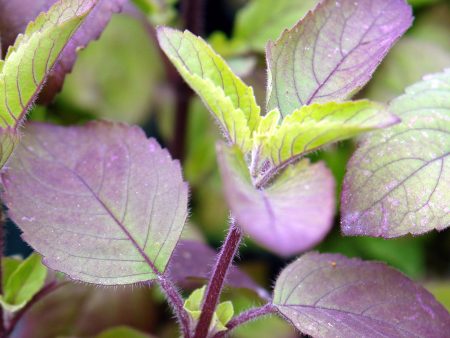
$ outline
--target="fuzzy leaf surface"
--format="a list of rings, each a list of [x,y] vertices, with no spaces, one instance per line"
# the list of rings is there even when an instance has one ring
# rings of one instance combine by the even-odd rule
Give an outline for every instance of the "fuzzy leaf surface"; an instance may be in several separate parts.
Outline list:
[[[52,70],[48,75],[43,90],[40,94],[39,101],[50,102],[53,98],[60,90],[63,84],[66,74],[70,72],[77,58],[77,52],[79,48],[83,48],[91,41],[98,38],[109,21],[113,13],[119,12],[122,8],[126,0],[96,0],[94,7],[82,24],[69,41],[67,45],[61,53]],[[4,0],[0,0],[0,32],[2,36],[2,44],[3,52],[7,51],[8,46],[12,45],[18,35],[25,32],[25,29],[29,22],[35,20],[38,15],[42,12],[48,11],[51,6],[59,1],[55,0],[16,0],[12,1]],[[80,0],[77,2],[81,3],[84,1]]]
[[[334,200],[334,180],[330,171],[321,163],[311,165],[305,160],[286,168],[268,187],[257,189],[252,183],[251,178],[242,154],[236,147],[231,148],[223,145],[218,145],[218,156],[226,199],[237,222],[254,240],[277,254],[287,256],[299,253],[313,246],[322,240],[331,228],[335,205]]]
[[[276,283],[273,302],[283,316],[291,322],[302,333],[318,338],[349,337],[375,338],[382,337],[445,337],[450,329],[450,315],[441,304],[439,304],[431,294],[399,272],[381,263],[365,262],[358,259],[350,259],[337,254],[321,254],[312,252],[305,254],[283,270]]]
[[[268,111],[278,107],[283,117],[302,106],[317,102],[339,101],[347,98],[360,88],[370,79],[373,72],[395,42],[406,30],[412,22],[411,8],[402,0],[381,0],[377,1],[367,0],[325,0],[290,30],[286,30],[277,41],[267,46],[267,60],[269,72],[268,97]]]
[[[379,104],[364,100],[339,103],[332,102],[323,104],[314,104],[302,107],[286,117],[271,135],[267,137],[263,143],[262,153],[264,157],[269,158],[273,165],[279,165],[291,159],[308,153],[328,144],[353,137],[361,133],[388,126],[394,123],[398,122],[398,118],[387,112],[385,107]]]
[[[388,237],[395,237],[407,234],[421,234],[434,229],[441,230],[450,225],[450,197],[449,193],[450,179],[450,69],[442,73],[426,76],[424,80],[408,88],[404,95],[391,102],[389,109],[402,119],[402,123],[391,128],[368,136],[350,160],[344,182],[342,198],[342,231],[348,235],[364,235]]]
[[[28,111],[39,93],[48,74],[73,35],[95,4],[94,0],[63,0],[52,6],[48,12],[40,14],[35,21],[29,24],[24,34],[18,36],[14,45],[10,47],[4,60],[0,60],[0,137],[1,151],[0,166],[3,166],[8,159],[18,141],[17,130],[23,122]]]
[[[24,239],[37,251],[44,256],[44,263],[53,269],[64,272],[73,279],[97,284],[118,285],[151,280],[164,271],[181,233],[187,215],[187,185],[183,181],[179,163],[172,160],[167,151],[162,149],[155,140],[147,138],[140,128],[98,121],[82,127],[60,127],[44,124],[30,124],[24,137],[10,163],[9,168],[3,176],[4,193],[3,198],[9,210],[10,217],[22,230]]]
[[[228,142],[239,145],[244,151],[249,151],[252,145],[251,137],[259,122],[260,114],[260,108],[256,103],[252,88],[243,83],[231,70],[222,58],[214,52],[210,46],[202,39],[187,31],[183,32],[165,27],[159,27],[157,33],[160,46],[188,84],[194,89],[217,120]]]

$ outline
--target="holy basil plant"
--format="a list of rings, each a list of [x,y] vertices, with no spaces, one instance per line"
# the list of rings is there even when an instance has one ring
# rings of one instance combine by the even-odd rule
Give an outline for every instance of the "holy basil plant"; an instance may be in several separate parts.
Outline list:
[[[187,338],[223,337],[242,324],[267,314],[277,314],[304,334],[316,337],[445,337],[450,331],[450,315],[428,291],[385,264],[314,252],[306,253],[282,270],[271,296],[232,264],[244,234],[278,255],[287,256],[302,253],[320,242],[330,230],[335,211],[335,182],[324,162],[311,163],[307,155],[330,144],[367,133],[350,163],[344,186],[342,209],[344,233],[390,237],[448,227],[448,174],[450,78],[448,71],[428,77],[389,104],[349,99],[368,82],[379,63],[412,22],[411,8],[402,0],[324,0],[274,42],[267,43],[268,86],[265,111],[258,105],[252,88],[235,75],[225,61],[200,37],[168,27],[157,28],[159,45],[189,86],[199,95],[216,120],[225,138],[217,144],[217,156],[223,183],[223,189],[231,211],[229,233],[217,259],[207,245],[180,239],[188,213],[188,184],[184,181],[180,164],[152,138],[148,138],[139,127],[103,121],[66,127],[34,122],[24,124],[22,141],[18,143],[18,130],[55,62],[91,10],[101,11],[103,1],[61,0],[31,23],[0,62],[0,125],[2,132],[2,165],[11,157],[2,171],[2,197],[11,219],[22,231],[23,237],[43,258],[44,267],[36,253],[25,261],[5,260],[1,303],[11,321],[4,332],[10,334],[39,291],[48,292],[59,281],[47,282],[48,271],[55,270],[64,273],[69,279],[98,285],[159,284],[178,319],[182,335]],[[265,304],[235,316],[232,302],[220,299],[224,285],[253,290]],[[198,288],[185,301],[177,287],[189,288],[195,283]],[[118,329],[123,335],[132,334],[128,329]],[[111,9],[99,13],[109,18]],[[241,22],[241,36],[246,37]]]

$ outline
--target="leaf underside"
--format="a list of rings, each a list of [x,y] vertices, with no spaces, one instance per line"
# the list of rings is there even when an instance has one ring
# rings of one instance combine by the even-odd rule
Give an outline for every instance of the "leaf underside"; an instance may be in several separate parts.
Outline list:
[[[263,189],[257,189],[253,185],[242,154],[236,147],[230,148],[219,144],[218,149],[219,166],[221,170],[225,195],[233,215],[236,219],[238,224],[256,241],[274,252],[286,256],[295,254],[310,248],[322,240],[331,228],[335,205],[334,196],[334,180],[330,171],[321,163],[310,165],[307,160],[300,162],[285,169],[274,181],[271,185]]]
[[[346,99],[365,84],[395,41],[405,32],[412,22],[411,8],[402,0],[382,0],[378,1],[368,0],[326,0],[320,4],[293,28],[284,32],[276,42],[267,44],[267,59],[269,74],[267,105],[269,111],[278,107],[283,117],[302,106],[317,102],[340,101]]]
[[[283,316],[291,322],[302,333],[318,338],[349,337],[377,338],[382,337],[445,337],[450,331],[450,316],[443,306],[437,302],[431,294],[420,286],[414,283],[399,272],[380,263],[366,262],[356,259],[349,259],[340,255],[330,254],[307,253],[284,269],[276,282],[273,302]]]
[[[24,239],[37,251],[44,256],[44,261],[49,267],[65,273],[74,279],[91,283],[113,285],[147,281],[155,278],[164,271],[181,233],[187,214],[187,186],[183,181],[179,163],[172,160],[166,150],[162,150],[155,140],[147,138],[139,128],[104,122],[95,122],[82,127],[58,127],[45,124],[31,124],[27,126],[27,132],[12,158],[8,169],[2,177],[4,188],[3,198],[9,210],[10,218],[22,229]]]
[[[450,184],[450,69],[442,73],[428,76],[422,81],[408,88],[405,94],[391,102],[389,109],[402,119],[402,123],[384,131],[380,131],[368,136],[350,160],[344,182],[342,200],[342,231],[348,235],[364,235],[388,237],[395,237],[407,234],[420,234],[434,229],[441,230],[450,225],[450,196],[448,192]]]

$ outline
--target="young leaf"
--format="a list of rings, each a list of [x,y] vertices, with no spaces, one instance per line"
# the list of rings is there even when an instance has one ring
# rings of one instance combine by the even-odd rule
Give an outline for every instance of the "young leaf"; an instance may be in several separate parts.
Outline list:
[[[335,254],[308,253],[289,265],[280,275],[275,286],[273,302],[283,316],[304,334],[319,338],[344,337],[362,337],[366,338],[379,337],[445,337],[450,331],[450,315],[434,298],[428,291],[413,282],[399,272],[380,263],[366,262],[356,259],[351,259]]]
[[[31,299],[44,285],[47,274],[47,269],[42,265],[40,256],[36,254],[32,254],[30,257],[16,265],[15,269],[11,271],[4,284],[4,294],[0,296],[0,303],[5,309],[11,312],[17,311],[24,307]]]
[[[179,286],[188,289],[196,288],[205,283],[210,278],[211,268],[214,264],[217,257],[217,252],[207,245],[197,241],[189,240],[180,240],[168,264],[167,274],[170,279]],[[257,284],[246,274],[235,266],[231,266],[225,282],[228,287],[243,288],[255,292],[261,298],[265,299],[269,298],[267,291]]]
[[[147,138],[139,128],[104,122],[97,122],[81,127],[64,128],[45,124],[30,124],[24,137],[3,177],[4,190],[3,199],[9,209],[9,216],[21,228],[25,240],[44,256],[44,261],[49,267],[67,274],[73,279],[99,284],[127,284],[154,279],[164,271],[181,233],[187,214],[187,185],[183,181],[179,164],[171,159],[167,151],[161,149],[155,140]]]
[[[301,252],[311,247],[321,241],[331,228],[335,205],[334,200],[334,181],[331,172],[321,163],[311,165],[305,160],[289,167],[267,188],[259,189],[253,186],[249,172],[244,161],[242,153],[236,147],[230,148],[220,144],[218,148],[219,164],[221,171],[226,198],[237,223],[256,241],[276,253],[286,256]]]
[[[392,124],[398,122],[398,118],[388,113],[383,105],[364,100],[351,102],[337,103],[332,102],[323,104],[313,104],[308,106],[304,106],[285,118],[280,126],[268,137],[264,141],[262,152],[263,156],[269,158],[273,165],[279,165],[294,157],[297,157],[330,143],[353,137],[361,133],[372,130],[376,128],[382,128]]]
[[[14,146],[17,142],[17,130],[41,89],[47,75],[72,36],[86,16],[92,9],[95,2],[91,0],[63,0],[52,6],[48,13],[43,13],[33,22],[28,26],[24,34],[18,36],[14,45],[10,47],[4,61],[0,59],[0,136],[1,152],[0,167],[6,162],[13,150]]]
[[[377,1],[367,0],[325,0],[290,30],[286,30],[275,43],[269,43],[267,50],[267,60],[269,72],[268,95],[268,110],[278,107],[283,116],[290,114],[301,106],[317,102],[339,101],[347,98],[360,88],[370,79],[372,74],[392,45],[405,31],[410,25],[412,20],[411,9],[403,0],[381,0]]]
[[[206,42],[187,31],[183,32],[164,27],[159,27],[157,32],[159,42],[161,47],[188,84],[194,89],[217,119],[227,139],[230,143],[239,145],[243,151],[249,151],[252,145],[251,137],[259,122],[260,114],[260,109],[255,100],[252,88],[244,84],[231,70],[222,58],[214,52]]]
[[[93,10],[72,37],[60,55],[48,76],[45,82],[45,86],[39,96],[39,101],[50,102],[63,85],[65,75],[71,71],[76,59],[78,49],[86,46],[90,41],[98,38],[107,24],[113,13],[120,11],[126,0],[96,0]],[[51,6],[59,1],[57,0],[16,0],[12,1],[4,0],[0,0],[0,31],[2,38],[2,44],[3,52],[7,51],[8,46],[12,45],[19,34],[24,33],[25,29],[29,22],[35,20],[39,13],[48,11]]]
[[[448,190],[450,183],[450,166],[449,162],[450,146],[450,69],[442,73],[428,76],[422,81],[408,88],[405,94],[392,102],[389,109],[402,118],[402,123],[389,129],[368,136],[353,156],[348,165],[348,171],[344,181],[342,199],[342,231],[348,235],[364,235],[390,237],[402,236],[409,233],[420,234],[434,229],[441,230],[450,225],[450,215],[449,211],[450,197]]]

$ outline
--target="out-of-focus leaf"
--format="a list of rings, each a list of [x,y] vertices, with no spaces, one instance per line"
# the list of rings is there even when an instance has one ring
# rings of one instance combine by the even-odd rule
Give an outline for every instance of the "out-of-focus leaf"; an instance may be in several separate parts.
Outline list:
[[[159,43],[161,47],[186,81],[198,94],[218,121],[228,142],[239,145],[245,151],[250,150],[252,145],[251,139],[252,133],[258,126],[260,115],[260,109],[255,100],[252,88],[244,84],[231,70],[222,58],[214,52],[206,42],[187,31],[183,32],[165,27],[161,27],[157,30]]]
[[[449,200],[448,188],[450,184],[450,169],[448,159],[450,152],[450,70],[441,73],[427,76],[424,80],[408,88],[405,94],[392,102],[388,108],[402,119],[402,123],[389,129],[369,135],[355,153],[349,163],[346,177],[344,182],[341,207],[342,215],[342,231],[348,235],[364,235],[388,237],[395,237],[407,234],[420,234],[434,229],[441,230],[450,225]]]
[[[421,39],[410,37],[405,37],[398,42],[393,48],[375,74],[364,94],[367,97],[374,100],[387,102],[403,93],[404,88],[418,81],[427,74],[438,72],[450,66],[450,52],[435,44]]]
[[[273,165],[279,165],[293,158],[298,157],[331,143],[350,138],[361,133],[388,126],[399,121],[398,118],[387,112],[386,107],[366,100],[337,103],[314,104],[300,108],[284,118],[280,126],[276,126],[274,131],[270,132],[263,142],[261,152],[264,159],[268,158]]]
[[[294,0],[281,0],[277,1],[269,0],[252,0],[242,9],[238,12],[232,38],[231,41],[223,40],[224,46],[220,46],[218,40],[221,33],[217,32],[213,34],[213,46],[217,44],[220,52],[229,50],[229,54],[238,52],[241,53],[251,51],[263,52],[268,41],[277,39],[284,29],[291,27],[319,2],[316,0],[304,0],[300,1]],[[228,54],[225,51],[224,55]]]
[[[95,116],[112,120],[130,123],[139,123],[144,121],[148,116],[156,85],[162,74],[161,60],[153,42],[149,39],[148,34],[142,22],[128,15],[117,15],[112,19],[99,40],[91,44],[83,51],[79,55],[72,74],[67,77],[62,94],[57,98],[72,109],[77,108],[88,112]]]
[[[407,0],[409,4],[413,5],[411,6],[419,7],[421,6],[434,4],[439,2],[441,0]]]
[[[27,132],[3,179],[4,189],[3,199],[9,208],[9,216],[21,228],[25,240],[44,256],[44,262],[53,269],[64,272],[74,279],[97,284],[126,284],[151,280],[164,271],[181,233],[187,214],[187,185],[183,182],[179,163],[172,160],[167,151],[162,149],[155,140],[147,138],[140,128],[104,122],[94,122],[82,127],[65,128],[43,124],[29,124]]]
[[[217,253],[207,245],[196,241],[188,240],[181,240],[178,244],[169,262],[167,270],[169,278],[178,285],[184,288],[195,288],[206,282],[210,278],[213,266],[217,257]],[[249,277],[243,272],[236,267],[232,267],[227,275],[226,281],[226,285],[230,287],[247,289],[252,291],[262,298],[268,298],[268,292],[259,286]]]
[[[12,263],[12,261],[6,264],[12,269],[16,264],[15,270],[6,271],[6,278],[3,289],[3,293],[0,297],[0,302],[3,308],[10,312],[14,312],[19,310],[24,307],[43,286],[47,275],[47,271],[46,267],[42,265],[40,256],[34,253],[22,262],[18,264]]]
[[[450,282],[448,281],[443,281],[441,282],[430,282],[425,285],[426,288],[435,296],[437,300],[445,306],[448,311],[450,311]]]
[[[437,6],[433,6],[426,12],[417,18],[411,30],[410,35],[436,45],[442,47],[448,51],[450,51],[450,40],[448,37],[450,33],[450,4],[444,2]]]
[[[321,338],[354,336],[367,338],[372,337],[444,337],[450,331],[450,315],[442,305],[438,303],[430,293],[395,270],[380,263],[366,262],[356,259],[349,259],[339,255],[327,254],[307,253],[283,270],[276,283],[274,294],[274,303],[281,313],[302,333]]]
[[[267,50],[267,60],[269,72],[268,97],[268,111],[278,107],[284,117],[303,105],[308,105],[314,102],[326,102],[346,99],[362,87],[371,77],[373,72],[394,43],[410,25],[412,20],[411,9],[403,0],[381,0],[375,2],[371,0],[325,0],[290,30],[285,31],[275,43],[269,43]]]
[[[11,257],[3,257],[1,258],[2,270],[2,285],[6,285],[6,284],[10,277],[19,266],[21,264],[21,260]]]
[[[0,60],[0,142],[1,146],[0,153],[0,168],[7,161],[18,141],[17,130],[23,122],[26,114],[36,99],[50,71],[54,66],[60,55],[95,4],[94,0],[62,0],[56,4],[46,13],[40,14],[35,21],[29,24],[24,34],[18,36],[14,45],[10,47],[4,60]]]
[[[335,206],[334,195],[334,182],[332,174],[322,163],[311,165],[305,160],[288,167],[276,178],[272,184],[264,188],[255,188],[252,181],[242,154],[236,147],[230,148],[219,144],[218,149],[219,166],[221,170],[225,195],[238,225],[257,242],[274,252],[281,255],[288,256],[304,251],[321,241],[331,228]]]
[[[12,338],[44,338],[65,336],[76,337],[93,337],[108,329],[119,326],[128,326],[144,332],[154,332],[158,321],[162,317],[161,309],[154,301],[154,289],[134,287],[104,288],[78,283],[66,283],[44,297],[30,308],[23,316],[10,336]]]
[[[123,326],[124,327],[120,327],[109,329],[96,336],[95,338],[150,338],[153,337],[149,335],[140,331],[136,330],[135,329]]]

